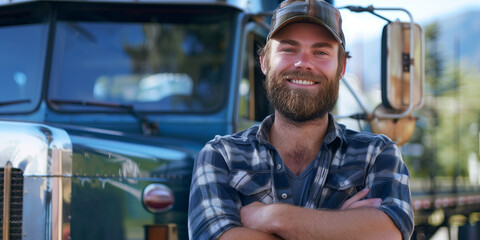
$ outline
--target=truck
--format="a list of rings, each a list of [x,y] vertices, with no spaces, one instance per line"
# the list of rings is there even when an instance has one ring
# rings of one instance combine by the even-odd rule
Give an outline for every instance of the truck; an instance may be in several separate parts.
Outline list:
[[[205,143],[216,135],[231,134],[258,123],[273,112],[263,92],[263,74],[258,63],[258,47],[264,45],[269,29],[269,18],[280,1],[198,0],[109,0],[105,1],[33,0],[1,0],[0,5],[0,199],[2,239],[126,239],[165,240],[188,239],[187,226],[188,199],[194,157]],[[394,125],[405,120],[408,127],[419,123],[412,113],[421,106],[421,97],[409,93],[421,87],[421,77],[415,80],[402,71],[402,90],[400,96],[388,91],[396,88],[389,74],[385,74],[384,110],[351,114],[349,118],[366,123],[364,130],[387,134],[393,129],[405,129]],[[414,238],[427,239],[457,213],[459,198],[466,199],[464,216],[480,210],[474,195],[453,195],[452,205],[433,189],[419,193],[412,187],[417,228]],[[414,36],[413,23],[398,23],[388,28],[385,38],[385,48],[392,53],[406,38],[399,41],[394,33],[405,32],[400,36]],[[413,71],[422,57],[413,56],[413,51],[400,52],[397,57],[406,57],[407,61],[393,61],[390,54],[385,54],[385,72],[400,67]],[[403,145],[411,137],[389,136]],[[440,224],[430,221],[438,218],[440,209],[444,214]],[[349,87],[356,97],[355,88]]]
[[[245,83],[240,81],[245,74],[259,74],[257,66],[246,64],[258,43],[266,37],[261,14],[275,9],[278,1],[160,1],[2,1],[0,7],[0,158],[2,186],[2,239],[117,239],[187,239],[187,216],[189,192],[194,157],[207,141],[217,134],[227,134],[238,130],[240,114],[239,92],[244,91]],[[260,100],[256,104],[260,107],[255,119],[263,118],[266,104]]]

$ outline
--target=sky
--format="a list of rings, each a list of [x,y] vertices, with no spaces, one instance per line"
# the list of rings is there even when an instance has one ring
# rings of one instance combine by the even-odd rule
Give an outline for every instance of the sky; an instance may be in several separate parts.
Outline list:
[[[343,6],[352,5],[359,5],[365,7],[372,5],[378,8],[382,7],[399,8],[403,8],[407,10],[412,14],[414,21],[422,25],[429,23],[440,16],[448,16],[472,10],[480,10],[480,0],[359,0],[335,0],[335,6],[339,8]],[[360,36],[362,36],[367,39],[373,37],[380,36],[381,29],[386,22],[383,20],[368,13],[352,13],[348,10],[341,10],[346,38],[347,42]],[[383,16],[387,16],[391,20],[399,19],[403,21],[408,20],[408,15],[400,11],[375,11]]]
[[[387,22],[369,13],[353,13],[346,9],[341,10],[343,25],[343,29],[345,34],[347,51],[349,51],[353,57],[348,61],[347,68],[347,72],[356,76],[358,86],[362,85],[364,89],[376,89],[378,95],[375,99],[379,101],[380,83],[380,57],[381,53],[380,48],[381,44],[380,40],[383,27]],[[378,8],[402,8],[408,10],[412,15],[415,22],[422,26],[429,24],[438,19],[452,16],[474,10],[480,11],[480,0],[335,0],[335,6],[338,8],[349,5],[358,5],[365,7],[372,5]],[[374,11],[392,21],[399,19],[403,21],[409,21],[407,14],[401,11]],[[347,106],[355,106],[348,103]]]

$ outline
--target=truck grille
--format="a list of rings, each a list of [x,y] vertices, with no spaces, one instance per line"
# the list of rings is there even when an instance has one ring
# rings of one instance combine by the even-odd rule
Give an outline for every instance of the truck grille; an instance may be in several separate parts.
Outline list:
[[[8,164],[6,168],[0,168],[0,218],[1,216],[0,225],[2,227],[0,230],[0,239],[5,240],[22,240],[22,217],[23,195],[23,174],[22,170],[9,167],[12,165]],[[10,202],[9,207],[9,219],[7,220],[4,219],[4,214],[5,210],[4,203],[6,202]],[[4,226],[8,226],[8,239],[4,234]],[[9,180],[5,180],[5,174],[9,175],[11,176]],[[11,195],[9,199],[5,199],[9,196],[7,195]],[[9,222],[4,224],[4,221],[8,221]],[[9,194],[6,192],[9,191]]]

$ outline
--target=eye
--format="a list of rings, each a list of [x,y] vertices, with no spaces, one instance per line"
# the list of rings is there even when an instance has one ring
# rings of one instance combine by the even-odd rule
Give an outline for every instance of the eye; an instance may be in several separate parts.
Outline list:
[[[324,51],[315,51],[314,54],[317,55],[328,55],[328,53]]]
[[[284,48],[280,50],[283,52],[290,52],[288,53],[293,52],[296,51],[292,48]]]

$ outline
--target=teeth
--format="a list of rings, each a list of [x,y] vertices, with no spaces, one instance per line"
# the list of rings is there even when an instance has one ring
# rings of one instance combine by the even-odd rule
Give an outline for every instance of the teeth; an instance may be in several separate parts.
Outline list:
[[[313,81],[303,80],[292,79],[291,82],[296,84],[303,85],[313,85],[314,83]]]

